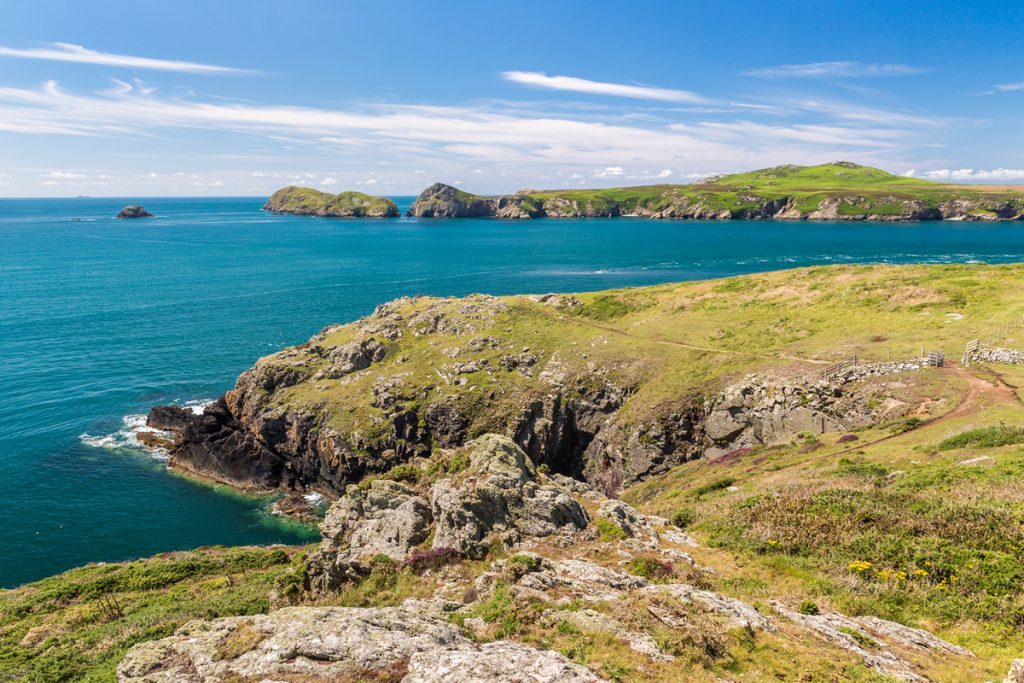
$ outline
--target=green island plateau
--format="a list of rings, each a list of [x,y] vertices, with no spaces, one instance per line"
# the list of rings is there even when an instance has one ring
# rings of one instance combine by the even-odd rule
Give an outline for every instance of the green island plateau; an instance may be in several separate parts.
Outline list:
[[[398,299],[351,323],[330,325],[307,342],[258,360],[222,398],[198,415],[177,405],[153,407],[145,442],[169,453],[172,468],[251,491],[280,491],[282,511],[298,515],[313,492],[328,500],[320,544],[306,547],[206,548],[120,563],[94,564],[0,593],[0,681],[197,681],[382,682],[517,680],[554,681],[993,681],[1024,672],[1024,517],[1024,354],[1014,349],[1024,337],[1024,265],[819,266],[705,281],[581,293]],[[659,201],[748,202],[744,195],[782,199],[803,213],[820,204],[822,175],[851,174],[841,182],[868,214],[899,202],[973,201],[972,206],[1018,206],[1013,193],[926,183],[860,167],[830,165],[732,176],[693,186],[521,195],[543,207],[556,196],[592,206],[613,197],[620,211]]]
[[[817,166],[786,165],[744,173],[710,177],[690,184],[570,190],[522,190],[510,195],[480,196],[440,182],[430,186],[419,195],[406,214],[415,217],[490,217],[506,219],[605,217],[629,216],[660,219],[745,220],[863,220],[874,221],[953,220],[979,221],[1024,219],[1024,186],[951,184],[896,175],[874,168],[842,161]],[[291,187],[276,192],[264,208],[272,212],[324,216],[399,216],[390,200],[357,193],[327,194],[312,189]]]

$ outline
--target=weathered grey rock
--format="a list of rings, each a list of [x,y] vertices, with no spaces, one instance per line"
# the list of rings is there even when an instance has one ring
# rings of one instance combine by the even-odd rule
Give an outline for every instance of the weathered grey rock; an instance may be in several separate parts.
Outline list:
[[[316,379],[339,379],[350,374],[367,368],[373,363],[382,360],[386,354],[386,348],[375,339],[371,337],[356,340],[344,345],[331,349],[324,356],[331,364],[316,375]]]
[[[581,505],[564,490],[554,485],[538,484],[536,468],[523,451],[509,438],[492,434],[483,436],[467,446],[472,451],[470,468],[458,477],[437,482],[431,492],[431,505],[435,523],[434,548],[452,548],[467,556],[482,556],[486,550],[485,540],[492,534],[500,533],[513,542],[520,536],[547,536],[565,529],[584,529],[588,523],[588,517]]]
[[[467,644],[454,648],[431,652],[415,653],[409,661],[408,673],[401,683],[539,683],[599,683],[603,680],[592,671],[569,660],[561,654],[550,651],[539,650],[523,644],[506,641],[498,641],[481,645]]]
[[[354,485],[347,488],[346,494],[329,509],[320,527],[323,538],[322,549],[329,551],[348,550],[353,557],[364,557],[382,553],[396,560],[404,560],[410,549],[426,540],[432,520],[429,503],[406,485],[391,480],[373,480],[366,490]]]
[[[630,537],[649,538],[657,540],[657,533],[645,517],[632,507],[618,500],[608,499],[600,505],[597,511],[597,515],[617,525]]]
[[[952,654],[973,657],[973,653],[965,648],[952,644],[925,630],[911,627],[874,616],[862,616],[854,618],[857,622],[889,640],[911,647],[926,650],[937,650]]]
[[[721,595],[710,591],[699,589],[687,584],[654,584],[644,587],[644,592],[670,597],[684,604],[691,605],[703,611],[715,613],[725,617],[736,626],[741,626],[755,630],[774,631],[775,627],[770,618],[760,613],[752,606],[737,599]]]
[[[116,670],[119,683],[217,683],[230,680],[274,681],[299,679],[311,682],[374,679],[401,680],[406,683],[474,683],[488,681],[554,682],[559,681],[598,681],[597,675],[558,654],[515,643],[501,642],[480,646],[473,643],[445,619],[445,612],[455,605],[436,601],[408,600],[399,607],[361,608],[288,607],[266,615],[188,622],[174,636],[133,646]]]
[[[1005,678],[1003,683],[1024,683],[1024,658],[1020,659],[1017,659],[1012,662],[1006,677]]]
[[[189,622],[171,637],[134,646],[118,667],[118,680],[122,683],[210,683],[238,678],[244,680],[285,680],[289,677],[307,677],[302,680],[325,681],[359,677],[401,666],[414,654],[467,645],[468,641],[457,628],[431,615],[424,615],[420,603],[410,603],[399,607],[381,608],[340,608],[290,607],[265,615]]]
[[[804,627],[822,639],[856,655],[870,668],[881,674],[905,681],[916,683],[925,683],[928,679],[913,671],[913,665],[894,653],[884,648],[878,636],[866,631],[860,623],[838,613],[831,613],[808,615],[789,609],[774,600],[772,605],[775,610],[792,621]],[[879,648],[867,650],[862,643],[871,641],[878,642]]]

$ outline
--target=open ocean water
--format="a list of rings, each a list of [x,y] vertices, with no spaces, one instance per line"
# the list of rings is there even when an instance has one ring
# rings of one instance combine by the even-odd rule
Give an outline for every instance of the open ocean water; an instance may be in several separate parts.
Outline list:
[[[311,541],[316,531],[269,515],[269,499],[242,495],[182,478],[132,443],[130,427],[153,405],[171,402],[199,404],[224,392],[256,358],[305,340],[329,323],[349,321],[371,312],[377,303],[404,295],[575,291],[713,277],[815,264],[880,263],[1012,262],[1024,260],[1024,225],[1017,223],[811,223],[654,221],[639,219],[568,219],[510,222],[482,219],[430,220],[337,220],[267,215],[259,198],[0,200],[0,587],[9,587],[89,562],[121,560],[204,545]],[[142,203],[158,218],[122,222],[112,217],[127,203]],[[403,211],[413,198],[396,198]]]

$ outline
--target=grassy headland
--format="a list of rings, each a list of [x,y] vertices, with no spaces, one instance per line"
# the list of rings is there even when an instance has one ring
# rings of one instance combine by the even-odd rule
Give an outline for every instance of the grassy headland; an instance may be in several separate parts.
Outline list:
[[[783,166],[711,178],[691,184],[572,190],[522,190],[514,195],[484,198],[458,189],[441,195],[442,184],[427,189],[410,211],[410,215],[425,216],[437,215],[450,216],[466,215],[458,210],[462,205],[489,206],[489,214],[500,218],[581,217],[630,215],[660,218],[739,219],[923,220],[936,219],[986,220],[1019,219],[1024,209],[1024,189],[1017,187],[949,184],[901,176],[848,162],[836,162],[815,166]]]

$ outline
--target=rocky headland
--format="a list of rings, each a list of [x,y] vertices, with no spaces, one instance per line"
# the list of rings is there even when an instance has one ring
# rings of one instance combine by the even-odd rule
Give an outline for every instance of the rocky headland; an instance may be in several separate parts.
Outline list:
[[[824,360],[761,357],[723,347],[719,355],[700,344],[664,344],[643,335],[640,325],[686,324],[692,316],[637,290],[614,295],[495,297],[476,294],[462,299],[406,298],[380,305],[372,315],[350,324],[328,327],[306,343],[263,358],[239,377],[235,387],[200,414],[175,405],[152,408],[148,420],[150,444],[168,449],[172,467],[246,490],[318,491],[332,498],[343,494],[349,485],[405,465],[427,466],[445,449],[456,448],[484,433],[506,434],[539,466],[585,482],[609,495],[688,460],[782,442],[797,434],[852,429],[899,417],[907,404],[885,391],[884,377],[921,371],[924,361],[866,362],[823,377]],[[605,323],[606,309],[616,311],[614,327]],[[619,331],[635,318],[630,332]]]
[[[349,191],[336,194],[327,193],[310,188],[292,186],[276,191],[262,208],[270,213],[340,218],[387,217],[396,217],[400,215],[397,207],[392,200],[359,192]]]

